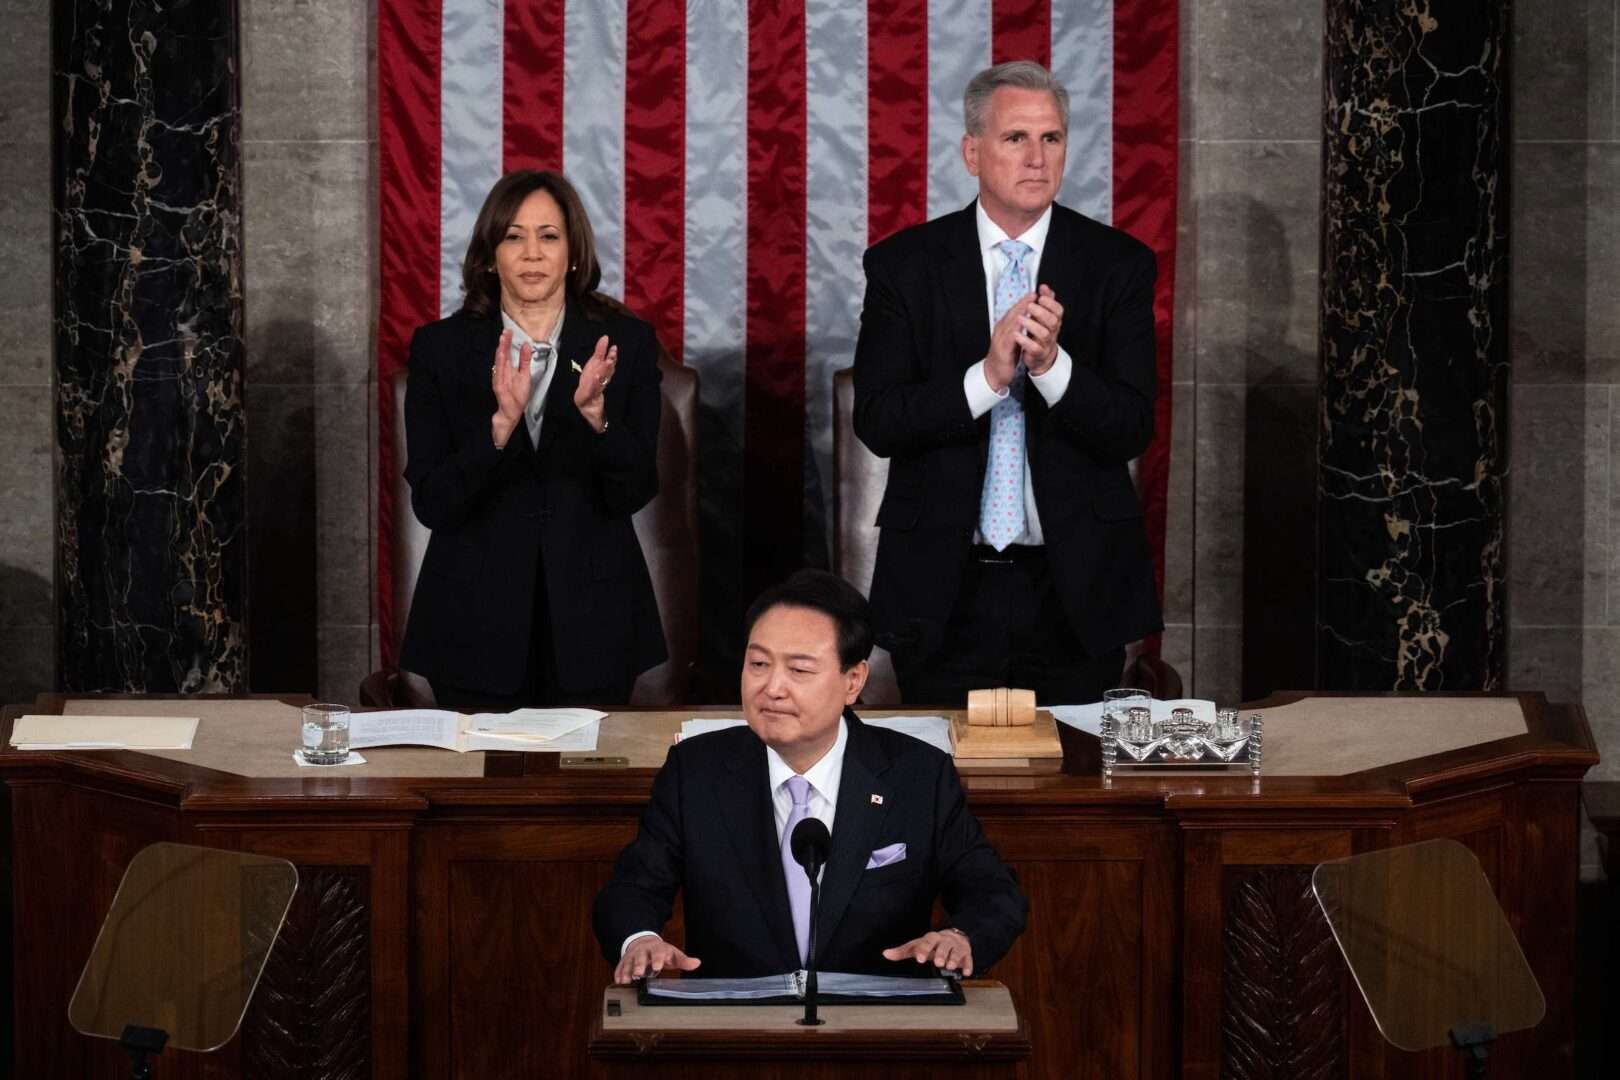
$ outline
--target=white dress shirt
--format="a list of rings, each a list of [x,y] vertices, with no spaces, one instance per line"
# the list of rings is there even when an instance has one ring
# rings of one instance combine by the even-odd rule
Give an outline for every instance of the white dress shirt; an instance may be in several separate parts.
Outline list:
[[[838,722],[838,734],[834,744],[821,759],[803,774],[810,786],[808,801],[809,815],[822,821],[832,831],[842,773],[842,766],[847,744],[847,722],[841,717]],[[766,750],[769,783],[772,800],[778,847],[782,845],[787,823],[792,813],[792,800],[787,781],[797,774],[775,749],[767,746]],[[630,943],[643,936],[659,936],[656,931],[646,930],[628,935],[621,945],[621,958]]]
[[[541,360],[537,350],[532,350],[530,362],[531,390],[525,409],[525,422],[532,444],[538,447],[546,396],[558,363],[557,347],[566,310],[560,311],[545,343],[550,346],[549,359]],[[520,360],[522,345],[534,345],[534,340],[503,310],[501,314],[503,326],[512,332],[510,344],[510,362],[515,370]]]
[[[838,724],[838,734],[834,744],[821,759],[802,775],[810,783],[809,815],[819,819],[832,832],[842,771],[842,764],[847,742],[847,723],[840,717]],[[778,846],[783,842],[786,825],[792,810],[792,801],[787,782],[796,774],[774,748],[766,748]]]
[[[1017,239],[1033,249],[1023,262],[1033,291],[1039,280],[1039,268],[1052,216],[1050,205],[1033,225],[1018,237],[1010,237],[989,218],[981,203],[975,203],[978,240],[985,273],[987,310],[994,333],[994,300],[996,283],[1010,261],[996,246],[1004,240]],[[982,360],[969,367],[964,375],[964,391],[972,416],[977,420],[1010,393],[1010,387],[997,391],[989,385]],[[1029,380],[1050,406],[1055,406],[1067,390],[1072,374],[1072,357],[1059,345],[1056,358],[1047,371],[1039,375],[1030,373]],[[1024,495],[1027,529],[1012,542],[1023,546],[1044,544],[1034,492],[1027,452],[1024,464]],[[984,543],[982,534],[975,528],[974,543]]]

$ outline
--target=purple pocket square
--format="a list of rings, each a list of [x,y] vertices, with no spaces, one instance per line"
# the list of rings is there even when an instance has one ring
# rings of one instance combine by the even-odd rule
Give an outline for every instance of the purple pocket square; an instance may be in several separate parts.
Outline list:
[[[895,864],[904,860],[907,854],[906,843],[899,842],[873,850],[864,869],[875,869]]]

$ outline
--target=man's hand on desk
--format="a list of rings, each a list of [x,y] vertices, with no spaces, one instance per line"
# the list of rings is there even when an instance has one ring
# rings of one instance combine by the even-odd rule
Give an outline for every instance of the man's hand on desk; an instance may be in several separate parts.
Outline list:
[[[887,960],[896,961],[912,958],[919,964],[931,962],[938,969],[959,971],[963,977],[970,977],[973,971],[972,950],[970,941],[962,931],[953,928],[929,933],[901,945],[883,950],[882,954]]]
[[[698,958],[688,956],[671,944],[653,934],[634,939],[628,944],[614,971],[615,984],[626,985],[643,976],[656,976],[666,967],[672,967],[682,971],[692,971],[702,963]]]

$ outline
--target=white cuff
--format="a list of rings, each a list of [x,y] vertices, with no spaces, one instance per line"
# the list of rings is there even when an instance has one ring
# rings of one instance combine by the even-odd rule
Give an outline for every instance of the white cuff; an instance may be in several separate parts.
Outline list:
[[[990,386],[984,372],[984,361],[981,360],[968,368],[964,374],[963,385],[967,403],[972,417],[976,420],[987,413],[1010,392],[1007,387],[998,392]]]
[[[627,937],[621,945],[620,958],[622,959],[630,944],[634,941],[640,938],[649,936],[656,937],[660,936],[657,932],[651,931],[641,931],[632,934]]]
[[[1072,375],[1073,366],[1072,357],[1059,345],[1056,358],[1047,371],[1039,375],[1031,373],[1030,380],[1038,390],[1049,406],[1055,406],[1063,396],[1067,389]]]

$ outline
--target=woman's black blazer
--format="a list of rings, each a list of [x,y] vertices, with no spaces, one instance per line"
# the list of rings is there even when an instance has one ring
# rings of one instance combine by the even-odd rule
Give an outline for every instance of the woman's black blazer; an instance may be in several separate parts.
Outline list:
[[[538,448],[521,421],[503,449],[493,446],[490,418],[497,409],[489,375],[503,323],[459,314],[419,328],[412,340],[405,410],[408,480],[414,512],[432,533],[412,602],[401,658],[401,665],[436,684],[505,695],[522,688],[529,656],[536,573],[542,573],[559,689],[572,691],[624,684],[668,656],[654,594],[630,517],[658,492],[656,452],[661,405],[656,341],[650,325],[624,314],[587,311],[582,302],[569,302],[560,337],[556,371],[547,394]],[[580,372],[602,334],[619,349],[616,371],[605,392],[606,431],[597,435],[572,403]]]

